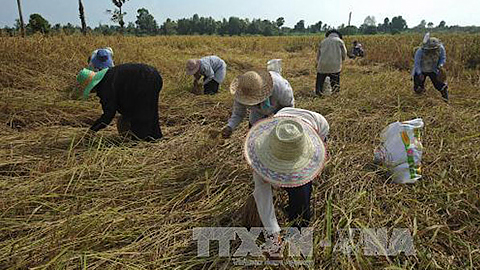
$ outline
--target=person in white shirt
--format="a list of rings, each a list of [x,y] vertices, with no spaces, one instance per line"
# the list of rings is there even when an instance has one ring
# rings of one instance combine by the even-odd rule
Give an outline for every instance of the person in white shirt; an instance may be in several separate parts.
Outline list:
[[[250,109],[249,124],[251,126],[259,120],[272,115],[276,113],[283,108],[288,107],[294,107],[294,101],[293,90],[288,81],[282,77],[279,73],[272,71],[250,71],[239,76],[231,83],[230,88],[231,93],[235,96],[233,107],[233,111],[227,125],[223,128],[222,133],[224,138],[230,137],[232,133],[241,122],[245,116],[248,108]]]
[[[340,87],[340,74],[342,67],[342,62],[345,60],[347,53],[345,45],[342,39],[342,35],[336,30],[330,30],[325,33],[326,38],[320,43],[317,54],[317,68],[316,89],[315,91],[317,95],[323,95],[323,85],[326,77],[330,77],[331,86],[334,93],[339,91]]]
[[[219,88],[225,78],[227,65],[220,57],[214,55],[212,56],[207,56],[200,59],[192,59],[188,60],[186,65],[187,75],[194,75],[194,92],[199,92],[200,88],[199,81],[202,76],[204,77],[203,82],[203,94],[214,94],[218,93]]]
[[[253,126],[247,137],[245,144],[245,155],[249,164],[254,169],[253,178],[255,185],[254,196],[260,218],[266,230],[272,233],[278,233],[280,229],[275,214],[273,202],[272,186],[283,187],[287,192],[289,197],[288,216],[290,221],[301,220],[293,224],[299,227],[307,226],[311,216],[310,207],[310,200],[313,179],[320,173],[325,161],[325,142],[329,133],[329,125],[326,119],[318,113],[298,108],[284,108],[271,118],[259,122]],[[288,123],[294,121],[293,125],[281,126],[284,121]],[[298,143],[300,137],[304,142]],[[283,132],[283,136],[277,136]]]

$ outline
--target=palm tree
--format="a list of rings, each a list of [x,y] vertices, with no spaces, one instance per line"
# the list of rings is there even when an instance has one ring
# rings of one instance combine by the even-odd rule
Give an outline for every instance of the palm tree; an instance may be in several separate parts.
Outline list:
[[[25,37],[25,31],[23,17],[22,15],[21,4],[20,0],[17,0],[17,4],[19,13],[20,26],[21,32],[22,37]]]
[[[81,21],[82,31],[83,35],[86,35],[87,30],[85,18],[84,9],[83,5],[82,0],[79,0],[79,16]]]

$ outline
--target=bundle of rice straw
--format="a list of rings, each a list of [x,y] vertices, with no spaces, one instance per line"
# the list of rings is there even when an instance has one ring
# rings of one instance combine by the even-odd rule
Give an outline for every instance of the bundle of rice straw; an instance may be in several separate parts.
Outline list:
[[[247,199],[247,200],[242,210],[242,218],[243,226],[248,228],[255,227],[261,227],[263,226],[257,210],[256,203],[254,198],[251,194]]]

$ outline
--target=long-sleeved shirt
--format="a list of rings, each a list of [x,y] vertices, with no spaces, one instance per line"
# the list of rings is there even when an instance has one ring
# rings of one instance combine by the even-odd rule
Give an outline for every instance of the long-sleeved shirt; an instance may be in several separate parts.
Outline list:
[[[424,52],[422,48],[418,48],[415,54],[414,61],[414,68],[412,72],[412,76],[418,75],[426,71],[422,70],[422,59],[424,55]],[[435,66],[432,66],[431,68],[433,72],[438,73],[438,68],[439,66],[443,66],[446,62],[446,52],[444,47],[442,43],[439,48],[439,57],[438,61]]]
[[[248,108],[250,110],[249,121],[252,125],[259,120],[274,114],[285,107],[294,107],[294,97],[292,88],[287,80],[282,77],[279,73],[270,71],[270,75],[272,76],[273,84],[273,91],[271,96],[265,101],[257,105],[249,106],[242,104],[235,100],[233,106],[233,111],[227,125],[233,130],[238,126],[245,116]]]
[[[321,114],[312,111],[296,108],[288,107],[282,109],[275,114],[274,117],[284,116],[293,117],[297,118],[302,120],[314,128],[314,129],[320,136],[324,140],[328,135],[330,127],[327,121]]]
[[[109,69],[105,74],[103,78],[93,89],[97,94],[100,99],[103,111],[102,116],[96,120],[90,129],[96,131],[108,126],[113,119],[117,111],[122,114],[122,118],[130,123],[130,129],[138,138],[146,140],[159,139],[162,135],[159,124],[158,107],[159,94],[163,85],[163,81],[161,76],[155,68],[144,64],[122,64]]]
[[[317,54],[317,72],[323,74],[328,74],[337,73],[341,71],[342,67],[342,63],[345,59],[347,53],[345,45],[342,39],[340,39],[338,35],[334,33],[332,33],[320,43]]]
[[[272,186],[269,182],[264,181],[261,176],[254,172],[253,175],[253,179],[255,184],[254,193],[253,193],[256,203],[258,212],[263,225],[268,232],[272,233],[276,233],[280,231],[280,227],[277,220],[275,213],[273,201]],[[294,117],[302,120],[309,124],[315,129],[322,139],[325,139],[329,132],[329,124],[323,116],[315,112],[302,109],[292,108],[284,108],[274,115],[274,117],[285,116]]]
[[[226,64],[222,59],[217,56],[207,56],[200,59],[200,74],[204,76],[204,82],[203,80],[204,85],[208,83],[212,80],[214,80],[219,84],[221,84],[224,80],[226,73]]]

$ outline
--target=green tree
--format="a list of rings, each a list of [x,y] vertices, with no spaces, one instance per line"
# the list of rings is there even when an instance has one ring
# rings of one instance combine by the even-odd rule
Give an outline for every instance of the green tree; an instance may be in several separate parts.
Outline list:
[[[393,17],[391,23],[391,27],[392,33],[398,33],[403,31],[403,30],[407,29],[407,25],[406,21],[401,17],[403,16],[396,16],[398,17]]]
[[[50,29],[50,25],[48,21],[41,16],[40,14],[35,13],[30,15],[29,24],[28,22],[27,28],[31,33],[40,32],[44,34],[48,33]]]
[[[443,20],[439,23],[438,28],[445,28],[446,26],[446,22]]]
[[[161,28],[163,34],[166,35],[173,35],[177,33],[177,23],[169,18],[167,18],[165,22],[163,24]]]
[[[279,18],[278,17],[276,21],[276,25],[279,29],[280,28],[284,25],[285,21],[284,17],[280,17]]]
[[[300,20],[294,27],[294,31],[297,32],[304,33],[306,29],[305,28],[305,22],[304,20]]]
[[[422,20],[418,26],[415,28],[421,29],[425,29],[426,28],[426,24],[427,24],[425,20]]]
[[[107,13],[111,15],[111,20],[119,24],[122,32],[123,34],[123,29],[125,24],[123,19],[126,14],[126,12],[122,12],[122,7],[125,2],[129,0],[112,0],[112,3],[116,6],[115,10],[107,10]]]
[[[240,35],[242,32],[242,21],[237,17],[230,17],[228,23],[228,33],[230,36],[235,35]]]
[[[158,25],[156,21],[153,16],[154,15],[151,15],[147,9],[143,8],[137,10],[138,16],[137,14],[137,19],[135,22],[139,33],[142,34],[146,34],[153,35],[157,33],[158,29]]]
[[[321,32],[322,26],[322,21],[320,21],[316,23],[315,24],[308,27],[309,32],[314,33],[316,33]]]

